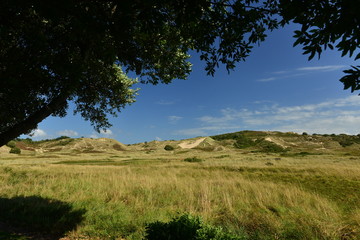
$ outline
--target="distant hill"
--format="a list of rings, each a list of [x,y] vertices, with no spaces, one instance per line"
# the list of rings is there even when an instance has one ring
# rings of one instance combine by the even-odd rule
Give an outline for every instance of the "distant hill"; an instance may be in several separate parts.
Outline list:
[[[237,148],[241,149],[268,150],[273,148],[276,153],[276,147],[279,152],[283,151],[286,152],[303,152],[316,153],[339,152],[349,152],[353,153],[355,151],[360,153],[360,135],[351,135],[341,134],[337,135],[333,134],[314,134],[310,135],[306,133],[300,134],[292,132],[261,131],[260,131],[241,131],[237,132],[211,136],[214,140],[231,143]]]
[[[305,133],[301,134],[290,132],[262,131],[239,131],[241,132],[228,133],[206,137],[202,137],[180,140],[155,141],[126,145],[119,142],[113,139],[103,138],[98,139],[61,137],[53,139],[38,141],[31,141],[31,139],[19,139],[15,141],[16,147],[20,148],[23,152],[34,152],[39,154],[48,152],[69,153],[97,153],[127,151],[144,151],[149,152],[166,151],[222,151],[235,150],[253,152],[279,153],[286,154],[302,154],[343,153],[360,154],[360,135],[350,135],[342,134],[338,135],[318,134],[309,135]],[[8,153],[10,148],[6,146],[0,148],[0,154]]]
[[[113,151],[127,151],[127,146],[113,139],[103,138],[96,139],[86,138],[78,138],[60,137],[60,138],[38,141],[31,141],[30,139],[18,140],[15,141],[17,147],[24,151],[32,151],[37,153],[54,152],[58,152],[89,153],[97,153]],[[5,148],[5,146],[1,148]]]

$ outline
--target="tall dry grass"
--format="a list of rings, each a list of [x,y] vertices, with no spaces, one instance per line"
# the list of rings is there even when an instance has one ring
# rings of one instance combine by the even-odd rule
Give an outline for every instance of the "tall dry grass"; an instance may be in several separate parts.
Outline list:
[[[20,195],[29,196],[37,196],[54,199],[70,203],[76,208],[82,208],[86,209],[85,219],[77,229],[69,234],[73,236],[85,234],[89,236],[114,239],[119,236],[128,239],[141,239],[145,224],[157,220],[168,220],[174,215],[186,212],[201,216],[208,222],[248,236],[252,239],[339,239],[348,229],[348,222],[344,220],[343,211],[335,202],[314,192],[308,191],[299,185],[268,181],[252,177],[237,171],[229,171],[225,168],[213,168],[220,166],[226,166],[236,168],[242,165],[241,161],[236,164],[218,160],[205,163],[187,163],[176,161],[152,164],[119,166],[92,166],[70,165],[10,165],[0,167],[0,196],[9,198]],[[358,208],[353,216],[352,230],[359,222],[359,211]],[[340,170],[336,168],[330,169],[325,174],[333,173]],[[259,175],[263,174],[258,169]],[[254,165],[264,166],[258,163]]]

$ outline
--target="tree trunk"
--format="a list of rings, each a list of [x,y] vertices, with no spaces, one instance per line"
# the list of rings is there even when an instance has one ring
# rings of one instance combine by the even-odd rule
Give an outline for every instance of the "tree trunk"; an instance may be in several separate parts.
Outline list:
[[[6,131],[2,133],[0,133],[0,147],[6,144],[10,141],[18,137],[22,134],[28,133],[31,130],[35,129],[40,122],[49,116],[55,111],[57,110],[66,103],[68,96],[69,95],[64,94],[60,94],[59,96],[55,98],[48,104],[33,114],[31,115],[25,120],[21,122],[16,124]]]

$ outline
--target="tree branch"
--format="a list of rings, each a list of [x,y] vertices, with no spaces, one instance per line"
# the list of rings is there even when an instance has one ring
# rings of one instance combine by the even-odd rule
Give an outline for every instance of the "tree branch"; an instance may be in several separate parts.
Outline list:
[[[68,94],[61,94],[55,98],[48,104],[39,110],[34,113],[25,120],[15,125],[8,130],[4,132],[0,133],[0,147],[6,144],[11,140],[12,140],[20,135],[28,132],[31,130],[36,128],[38,124],[39,123],[61,107],[66,103],[69,96]]]

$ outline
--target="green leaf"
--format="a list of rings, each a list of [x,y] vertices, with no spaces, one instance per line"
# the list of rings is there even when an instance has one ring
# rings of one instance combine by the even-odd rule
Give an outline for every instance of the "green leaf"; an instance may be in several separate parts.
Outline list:
[[[299,38],[294,42],[293,47],[294,47],[301,43],[303,41],[301,40],[303,39]]]
[[[359,52],[355,58],[355,60],[358,60],[360,58],[360,54]]]

